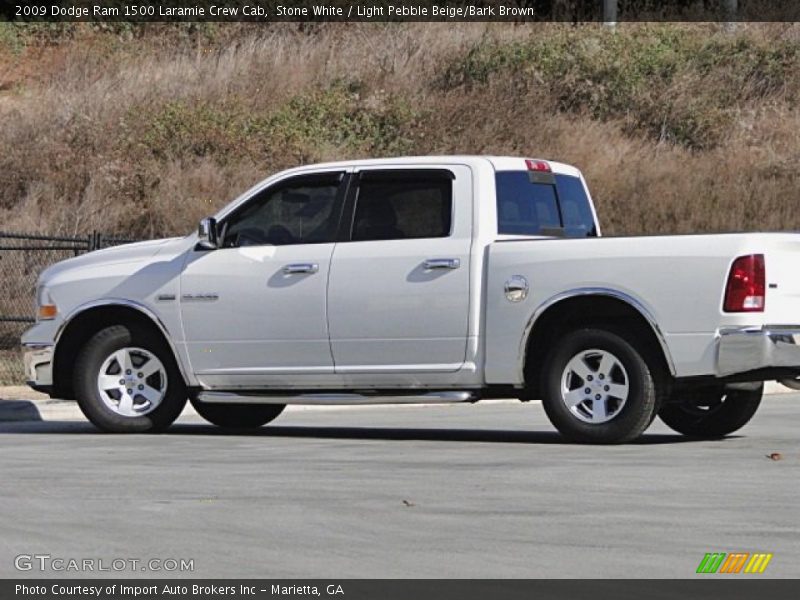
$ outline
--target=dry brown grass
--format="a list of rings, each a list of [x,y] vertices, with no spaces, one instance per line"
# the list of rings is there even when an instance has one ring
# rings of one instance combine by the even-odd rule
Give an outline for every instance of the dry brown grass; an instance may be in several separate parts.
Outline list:
[[[550,157],[582,167],[595,194],[606,233],[620,234],[799,228],[800,220],[794,198],[798,182],[800,119],[796,105],[800,87],[800,29],[791,25],[747,25],[731,36],[712,25],[621,25],[616,35],[598,26],[470,24],[407,24],[331,25],[304,31],[290,25],[261,28],[233,25],[195,34],[155,27],[137,29],[135,38],[80,27],[56,44],[0,43],[0,211],[4,229],[74,233],[97,229],[142,237],[188,232],[200,218],[275,170],[303,162],[389,154],[490,153]]]

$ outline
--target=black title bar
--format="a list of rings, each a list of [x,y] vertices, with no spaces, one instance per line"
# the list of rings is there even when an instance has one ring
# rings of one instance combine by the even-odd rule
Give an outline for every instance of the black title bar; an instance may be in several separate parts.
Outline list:
[[[677,598],[681,600],[742,600],[759,599],[782,600],[796,597],[797,582],[792,580],[773,580],[743,576],[734,578],[699,577],[692,580],[355,580],[351,579],[275,580],[258,579],[188,580],[140,579],[136,580],[82,579],[0,580],[0,598],[20,600],[162,600],[270,600],[291,598],[295,600],[409,600],[639,600],[643,598],[658,600]]]
[[[364,1],[342,0],[18,0],[0,0],[0,20],[22,22],[272,22],[338,21],[345,22],[427,21],[608,22],[641,21],[709,21],[723,22],[750,21],[800,21],[800,2],[796,0],[480,0],[466,1],[452,0],[432,1],[384,0]]]

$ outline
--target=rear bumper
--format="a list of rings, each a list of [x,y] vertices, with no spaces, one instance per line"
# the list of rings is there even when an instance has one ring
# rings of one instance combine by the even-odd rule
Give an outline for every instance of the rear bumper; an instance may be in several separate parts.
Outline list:
[[[765,369],[796,369],[800,372],[800,325],[796,326],[724,329],[719,331],[717,363],[717,376],[723,377]]]
[[[53,360],[53,345],[49,344],[41,344],[27,343],[22,345],[23,362],[28,385],[37,390],[46,390],[52,387],[53,383],[53,372],[52,368]]]

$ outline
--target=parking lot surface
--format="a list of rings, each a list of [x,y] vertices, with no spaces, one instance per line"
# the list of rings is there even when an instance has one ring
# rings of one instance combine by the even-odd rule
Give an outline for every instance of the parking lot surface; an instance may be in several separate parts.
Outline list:
[[[763,577],[798,577],[800,565],[800,395],[767,396],[758,415],[739,435],[720,441],[688,441],[657,422],[637,444],[599,448],[564,443],[548,423],[540,405],[503,402],[464,406],[388,407],[330,410],[288,410],[272,425],[248,435],[225,434],[189,415],[163,435],[107,435],[80,421],[0,423],[0,577],[106,576],[479,578],[488,577],[692,577],[705,552],[768,552],[774,555]],[[17,571],[14,557],[36,554],[67,559],[193,559],[194,572],[174,573]]]

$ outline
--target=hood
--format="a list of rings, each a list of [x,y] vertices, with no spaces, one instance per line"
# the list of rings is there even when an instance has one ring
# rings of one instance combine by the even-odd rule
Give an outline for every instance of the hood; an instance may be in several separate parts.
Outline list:
[[[39,278],[40,282],[51,280],[65,271],[92,266],[97,266],[121,263],[132,263],[139,262],[161,253],[182,250],[186,243],[187,238],[169,238],[125,244],[94,251],[56,263],[47,268],[41,273]]]

